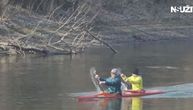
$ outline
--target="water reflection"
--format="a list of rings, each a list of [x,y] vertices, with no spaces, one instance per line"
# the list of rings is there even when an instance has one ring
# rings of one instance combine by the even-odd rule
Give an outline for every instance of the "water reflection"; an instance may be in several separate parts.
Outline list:
[[[132,97],[131,109],[129,110],[143,110],[143,103],[141,98],[139,97],[134,97],[133,99]]]
[[[101,99],[97,100],[97,101],[95,100],[93,103],[92,101],[87,103],[88,104],[92,103],[91,104],[95,106],[92,106],[92,109],[95,110],[143,110],[143,102],[141,98],[139,97],[134,97],[130,98],[126,98],[112,99]],[[97,102],[95,104],[95,101]]]
[[[141,98],[139,97],[133,97],[131,98],[123,98],[122,101],[122,105],[120,110],[143,110],[143,102]]]
[[[161,104],[165,105],[165,109],[169,110],[174,109],[171,107],[181,108],[176,110],[190,110],[192,106],[191,104],[193,95],[192,91],[193,86],[192,82],[193,78],[193,52],[192,50],[193,44],[187,43],[173,43],[168,43],[164,44],[157,44],[137,46],[135,48],[129,47],[120,48],[118,54],[114,55],[110,54],[110,52],[105,49],[94,49],[84,54],[72,56],[61,56],[39,57],[30,57],[26,56],[25,58],[13,56],[5,57],[0,57],[0,109],[5,110],[55,110],[127,110],[163,110]],[[167,98],[183,96],[179,101],[173,99],[168,102],[164,100],[160,102],[160,98],[164,96],[156,96],[154,99],[150,98],[136,99],[138,98],[127,98],[106,100],[102,99],[91,104],[80,104],[65,94],[69,93],[86,92],[96,90],[92,84],[89,74],[90,67],[94,67],[96,67],[98,73],[104,73],[114,67],[120,67],[123,72],[130,72],[137,65],[144,73],[144,87],[149,88],[159,86],[163,86],[166,90],[178,90],[167,95],[163,95]],[[166,86],[170,85],[179,84],[178,82],[188,83],[188,85],[184,85],[165,88]],[[151,105],[146,105],[150,102],[154,103]],[[80,109],[87,107],[89,109]],[[156,105],[156,101],[160,103]],[[187,97],[192,99],[187,100]],[[182,106],[183,104],[188,107]],[[109,74],[103,74],[104,76]]]
[[[121,104],[122,100],[120,99],[115,99],[117,100],[113,99],[102,99],[98,101],[94,107],[94,109],[99,110],[114,110],[112,109],[116,110],[119,110],[121,108]]]

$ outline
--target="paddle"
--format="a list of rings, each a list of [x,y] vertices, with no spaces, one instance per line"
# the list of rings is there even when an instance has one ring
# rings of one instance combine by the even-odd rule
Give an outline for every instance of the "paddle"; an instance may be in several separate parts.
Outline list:
[[[90,70],[90,74],[92,81],[96,88],[98,92],[103,91],[104,93],[104,88],[98,83],[100,82],[99,79],[95,78],[96,72],[96,70],[93,66]]]

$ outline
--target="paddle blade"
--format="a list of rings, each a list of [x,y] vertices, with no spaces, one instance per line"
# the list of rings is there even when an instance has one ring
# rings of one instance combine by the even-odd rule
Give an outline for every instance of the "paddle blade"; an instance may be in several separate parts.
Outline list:
[[[91,68],[90,69],[90,76],[93,83],[97,91],[98,92],[102,91],[102,90],[99,85],[98,82],[98,81],[95,77],[96,73],[96,69],[93,67]]]

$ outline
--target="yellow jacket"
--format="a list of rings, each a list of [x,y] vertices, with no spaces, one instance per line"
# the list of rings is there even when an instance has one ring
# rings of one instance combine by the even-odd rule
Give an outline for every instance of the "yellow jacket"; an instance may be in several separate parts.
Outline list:
[[[130,77],[123,76],[122,78],[125,82],[129,82],[132,86],[132,90],[142,90],[143,88],[143,80],[141,76],[137,75],[133,75],[135,74],[131,75]]]

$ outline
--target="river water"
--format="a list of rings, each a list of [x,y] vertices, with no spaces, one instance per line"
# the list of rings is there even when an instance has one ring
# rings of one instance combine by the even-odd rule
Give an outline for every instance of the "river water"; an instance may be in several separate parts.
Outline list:
[[[73,110],[188,110],[192,109],[193,105],[191,105],[193,101],[193,43],[190,41],[164,41],[160,42],[138,43],[121,46],[114,46],[120,52],[117,54],[113,54],[108,48],[94,48],[87,50],[84,54],[69,56],[54,56],[44,57],[32,56],[20,57],[12,56],[0,58],[0,109],[3,110]],[[93,84],[89,75],[89,70],[91,67],[95,67],[100,76],[107,77],[111,68],[116,67],[121,68],[123,73],[130,75],[131,71],[136,67],[140,69],[141,73],[143,73],[144,83],[145,89],[155,89],[173,91],[165,94],[134,98],[110,99],[104,99],[88,102],[80,102],[71,94],[84,94],[91,91],[95,91],[96,89]]]

